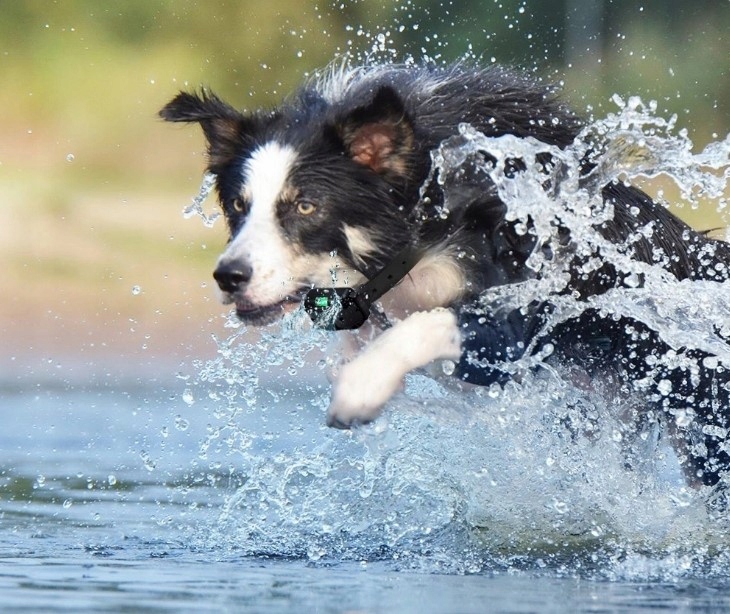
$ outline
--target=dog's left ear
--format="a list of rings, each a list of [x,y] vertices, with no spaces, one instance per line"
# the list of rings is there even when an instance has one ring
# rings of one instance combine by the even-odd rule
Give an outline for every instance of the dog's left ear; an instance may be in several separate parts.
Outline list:
[[[382,86],[375,94],[370,104],[355,109],[345,116],[337,125],[338,133],[348,152],[354,161],[382,174],[395,174],[401,176],[407,173],[409,155],[412,151],[414,142],[412,121],[407,112],[403,101],[397,92],[390,86]]]
[[[251,130],[251,120],[224,102],[214,94],[205,90],[198,94],[181,92],[159,112],[159,116],[167,121],[176,122],[199,123],[202,128],[208,143],[209,163],[211,169],[214,173],[218,168],[227,164],[233,159],[246,133]]]

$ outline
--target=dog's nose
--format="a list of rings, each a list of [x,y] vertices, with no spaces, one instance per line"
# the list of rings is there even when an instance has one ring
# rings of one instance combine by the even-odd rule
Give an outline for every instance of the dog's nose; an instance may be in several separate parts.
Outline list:
[[[233,293],[246,284],[251,279],[252,273],[252,268],[244,263],[232,261],[221,263],[214,271],[213,276],[221,290],[228,293]]]

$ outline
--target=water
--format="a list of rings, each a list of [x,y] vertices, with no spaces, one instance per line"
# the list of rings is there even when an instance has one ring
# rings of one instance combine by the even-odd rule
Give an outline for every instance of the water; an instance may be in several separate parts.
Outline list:
[[[636,554],[591,563],[588,554],[602,551],[599,544],[576,543],[557,557],[538,542],[536,529],[522,524],[522,534],[499,546],[467,535],[455,491],[445,502],[431,501],[432,509],[415,509],[415,503],[425,505],[427,494],[444,494],[455,467],[444,464],[449,432],[440,444],[428,435],[450,419],[406,410],[403,427],[420,429],[408,436],[414,441],[426,434],[419,458],[405,458],[413,449],[400,450],[374,431],[355,438],[321,428],[322,414],[303,391],[262,391],[259,402],[277,392],[289,398],[258,414],[242,414],[231,432],[258,433],[246,454],[214,453],[210,441],[209,413],[193,410],[180,397],[170,398],[178,383],[172,382],[167,392],[122,384],[121,388],[82,389],[6,387],[1,391],[6,415],[13,416],[0,436],[3,459],[0,469],[0,588],[4,611],[325,611],[481,612],[486,601],[497,611],[511,612],[610,609],[717,607],[730,605],[723,571],[695,568],[679,555],[651,556]],[[503,508],[511,507],[517,524],[528,520],[507,485],[502,483]],[[339,539],[329,538],[357,518],[361,524]],[[549,507],[537,506],[539,515],[556,517]],[[476,566],[468,576],[462,568],[467,562]],[[223,448],[240,449],[230,438]],[[324,475],[323,467],[339,473]]]
[[[422,399],[447,398],[427,378],[417,381],[388,425],[352,436],[322,428],[322,412],[305,388],[322,384],[311,374],[302,389],[286,390],[269,381],[257,395],[260,412],[242,412],[217,435],[211,431],[215,402],[182,400],[179,380],[153,390],[119,381],[119,388],[4,386],[1,391],[7,423],[0,436],[3,459],[0,468],[0,589],[4,611],[323,611],[482,612],[487,602],[493,611],[615,611],[720,609],[730,606],[726,556],[702,544],[711,523],[706,519],[682,520],[682,505],[644,500],[630,505],[635,493],[616,486],[599,502],[580,501],[576,489],[550,473],[550,463],[532,467],[529,449],[512,450],[513,476],[504,476],[482,465],[485,457],[500,455],[522,438],[507,427],[484,436],[497,451],[470,447],[481,435],[466,428],[472,420],[437,403],[423,414]],[[600,507],[610,499],[627,510],[612,535],[589,536],[590,528],[564,522],[578,505]],[[633,549],[628,536],[645,530],[665,544]],[[519,494],[526,483],[509,484],[520,473],[538,482],[530,493]],[[250,434],[250,445],[232,435]],[[553,466],[566,466],[566,459],[556,457]],[[543,488],[542,500],[528,500]],[[674,514],[673,528],[665,516]]]
[[[415,372],[378,422],[346,433],[323,425],[330,390],[324,373],[338,358],[329,333],[310,328],[306,314],[296,312],[262,332],[247,331],[231,320],[231,337],[218,340],[218,358],[191,366],[164,385],[119,381],[96,386],[25,380],[5,382],[0,392],[7,420],[0,434],[0,593],[7,611],[345,611],[482,612],[487,602],[494,611],[707,610],[730,608],[730,530],[726,508],[715,501],[716,492],[685,486],[675,451],[665,443],[657,423],[629,433],[622,418],[635,399],[618,408],[593,391],[566,383],[554,369],[542,369],[504,387],[461,390],[450,378]],[[532,220],[541,239],[549,241],[558,214],[588,255],[600,253],[628,274],[642,275],[645,285],[609,293],[595,300],[597,307],[634,317],[656,327],[670,345],[690,344],[716,356],[709,368],[727,369],[730,351],[723,338],[730,329],[727,281],[675,282],[657,267],[635,263],[596,234],[594,217],[612,215],[595,196],[595,187],[612,178],[663,177],[676,184],[686,206],[725,213],[730,160],[730,140],[718,141],[696,155],[685,133],[674,134],[674,121],[655,117],[653,107],[634,99],[619,104],[618,113],[590,125],[584,140],[604,154],[595,183],[580,180],[576,169],[585,145],[560,152],[531,141],[484,138],[467,127],[433,154],[445,182],[473,160],[474,150],[488,151],[498,163],[486,168],[515,220]],[[486,298],[516,307],[562,287],[561,259],[536,252],[529,263],[540,277],[509,289],[495,289]],[[548,150],[563,181],[547,199],[533,159]],[[506,177],[503,162],[518,155],[528,162],[526,172]],[[568,317],[585,306],[566,296],[553,317]],[[518,367],[530,366],[542,358],[528,350]],[[189,212],[202,212],[202,197]],[[635,438],[627,458],[626,437]]]

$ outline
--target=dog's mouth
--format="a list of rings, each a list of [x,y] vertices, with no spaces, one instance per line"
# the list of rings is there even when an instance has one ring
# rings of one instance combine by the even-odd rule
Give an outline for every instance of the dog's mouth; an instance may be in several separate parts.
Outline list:
[[[299,293],[293,295],[289,295],[279,302],[267,305],[260,305],[254,304],[244,299],[235,300],[236,312],[239,319],[246,323],[259,326],[271,323],[280,318],[301,302],[303,294]]]

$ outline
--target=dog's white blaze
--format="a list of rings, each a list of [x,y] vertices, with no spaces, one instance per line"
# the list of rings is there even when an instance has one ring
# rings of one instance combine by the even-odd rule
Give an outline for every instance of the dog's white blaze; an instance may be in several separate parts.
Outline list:
[[[244,165],[244,192],[253,205],[248,219],[263,216],[273,218],[274,207],[285,186],[290,173],[297,157],[295,150],[288,146],[272,141],[256,149]]]
[[[294,290],[292,264],[295,260],[296,254],[285,238],[276,217],[276,206],[287,183],[287,179],[296,160],[297,154],[293,149],[275,142],[269,142],[255,150],[242,169],[244,179],[243,194],[251,205],[245,224],[221,256],[221,260],[231,260],[240,259],[252,268],[252,277],[246,289],[247,299],[254,303],[264,305],[278,302]]]

